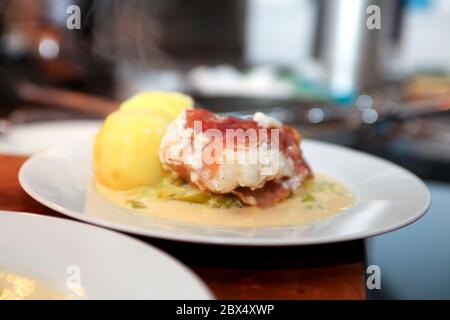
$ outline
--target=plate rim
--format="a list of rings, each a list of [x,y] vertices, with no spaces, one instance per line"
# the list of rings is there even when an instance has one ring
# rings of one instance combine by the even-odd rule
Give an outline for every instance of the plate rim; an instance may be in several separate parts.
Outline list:
[[[141,236],[149,237],[166,240],[203,244],[233,246],[244,246],[253,247],[264,246],[268,247],[291,246],[317,245],[331,243],[335,243],[369,238],[399,229],[413,223],[425,215],[431,205],[432,200],[430,192],[425,184],[418,176],[406,169],[388,160],[367,153],[331,143],[309,139],[303,139],[304,142],[321,145],[330,148],[339,149],[346,152],[352,152],[369,159],[381,162],[398,170],[410,176],[422,187],[426,194],[426,202],[422,208],[418,209],[416,214],[406,219],[395,224],[365,232],[358,232],[340,236],[322,237],[320,239],[280,238],[263,239],[261,238],[239,238],[211,237],[199,235],[168,234],[163,231],[152,230],[120,224],[111,223],[105,220],[87,216],[81,215],[73,210],[62,207],[41,197],[33,191],[31,187],[25,182],[24,173],[35,157],[42,156],[62,148],[62,147],[51,148],[33,155],[24,162],[20,168],[18,177],[19,183],[26,193],[38,202],[49,208],[74,219],[115,231],[125,232]],[[77,143],[92,140],[90,139],[83,139]]]
[[[19,134],[19,136],[32,130],[36,130],[36,126],[38,128],[37,130],[41,132],[49,129],[43,129],[45,126],[50,125],[52,130],[55,130],[55,128],[60,128],[69,126],[86,128],[94,130],[100,128],[103,121],[98,119],[91,119],[87,118],[85,119],[64,119],[48,120],[26,123],[19,123],[14,125],[11,130],[10,136],[14,137],[15,135]],[[17,156],[30,157],[36,152],[30,148],[25,148],[26,150],[9,146],[11,142],[8,138],[4,141],[0,141],[0,153],[5,153],[9,155]],[[44,146],[37,151],[38,154],[52,147]]]
[[[124,233],[108,228],[104,228],[94,224],[84,222],[78,219],[75,220],[63,217],[57,217],[22,211],[0,210],[0,216],[16,215],[41,220],[55,220],[60,222],[58,223],[67,223],[77,225],[77,229],[78,227],[89,229],[93,232],[102,232],[110,234],[112,236],[120,238],[125,241],[139,245],[147,250],[151,250],[155,253],[165,258],[178,268],[187,274],[196,284],[202,292],[199,291],[205,300],[210,300],[217,299],[207,284],[192,270],[186,265],[175,257],[163,250],[153,245]]]

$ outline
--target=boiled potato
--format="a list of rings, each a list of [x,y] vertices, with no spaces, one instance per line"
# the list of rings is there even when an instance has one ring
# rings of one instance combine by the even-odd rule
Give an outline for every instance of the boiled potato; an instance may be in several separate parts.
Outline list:
[[[97,180],[104,186],[118,190],[124,190],[153,185],[160,182],[164,174],[158,155],[160,141],[169,123],[183,111],[193,106],[193,101],[190,97],[180,93],[172,92],[146,92],[137,95],[122,103],[121,107],[107,118],[97,137],[94,147],[94,170]]]
[[[193,107],[193,102],[192,98],[186,95],[180,93],[174,92],[160,92],[157,91],[153,92],[145,92],[137,95],[133,97],[121,104],[120,111],[135,111],[142,110],[151,111],[156,110],[164,112],[169,114],[174,118],[178,116],[183,110]]]
[[[168,125],[173,119],[172,115],[156,110],[140,110],[128,111],[120,110],[109,115],[97,136],[94,147],[94,170],[97,180],[103,185],[110,188],[118,190],[125,190],[143,186],[153,185],[160,182],[164,175],[158,155],[160,141]]]

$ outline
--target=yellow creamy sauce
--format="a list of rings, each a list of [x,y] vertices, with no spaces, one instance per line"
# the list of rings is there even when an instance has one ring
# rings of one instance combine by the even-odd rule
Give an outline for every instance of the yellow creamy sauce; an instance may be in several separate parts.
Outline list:
[[[178,222],[219,227],[268,227],[292,225],[307,224],[312,222],[329,218],[338,214],[353,205],[356,198],[346,186],[332,178],[322,175],[316,175],[307,188],[301,187],[293,196],[278,204],[269,208],[261,208],[248,206],[241,208],[237,207],[227,208],[211,208],[204,204],[186,202],[175,200],[159,199],[156,191],[149,186],[147,192],[142,192],[142,188],[137,191],[120,191],[109,189],[97,183],[97,189],[102,196],[120,206],[131,209],[143,214],[148,214],[160,218],[174,220]]]
[[[0,270],[0,300],[41,300],[64,299],[68,299],[67,296],[39,281],[28,277],[3,270]]]

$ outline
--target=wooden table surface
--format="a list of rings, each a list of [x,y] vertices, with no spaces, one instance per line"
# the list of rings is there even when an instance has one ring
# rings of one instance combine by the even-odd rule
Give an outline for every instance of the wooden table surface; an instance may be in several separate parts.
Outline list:
[[[182,243],[156,239],[139,237],[141,239],[164,250],[187,265],[203,279],[217,298],[222,299],[365,299],[365,277],[364,248],[362,240],[329,245],[303,246],[271,248],[235,247],[216,246]],[[20,167],[27,158],[15,156],[0,155],[0,210],[20,211],[65,218],[63,215],[49,209],[30,198],[21,188],[17,178]]]

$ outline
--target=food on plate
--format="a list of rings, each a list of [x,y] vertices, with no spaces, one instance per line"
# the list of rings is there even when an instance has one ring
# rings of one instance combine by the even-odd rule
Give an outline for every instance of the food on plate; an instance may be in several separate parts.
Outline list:
[[[161,142],[160,151],[160,159],[164,168],[176,176],[191,183],[201,190],[215,194],[233,194],[246,204],[255,206],[266,207],[271,206],[283,200],[293,193],[307,178],[312,176],[312,172],[303,158],[300,148],[300,136],[296,130],[280,123],[276,120],[261,113],[256,113],[252,119],[242,119],[234,117],[221,117],[203,109],[190,109],[181,113],[175,121],[170,124]],[[212,143],[217,142],[218,136],[222,139],[215,149],[215,159],[209,163],[204,159]],[[195,122],[202,126],[200,130],[196,135]],[[243,161],[239,161],[239,153],[248,157]],[[216,135],[208,134],[209,129],[215,130]],[[250,136],[254,132],[253,144],[250,141]],[[198,149],[202,156],[195,157]],[[276,134],[277,144],[272,144]],[[230,132],[229,139],[227,144],[227,132]],[[238,138],[238,132],[241,132],[242,138]],[[254,162],[249,158],[254,155]]]
[[[343,185],[331,178],[313,172],[304,158],[301,148],[301,136],[296,130],[262,113],[256,113],[253,117],[243,118],[219,116],[204,109],[194,108],[192,98],[179,93],[149,92],[138,95],[123,103],[119,109],[108,117],[97,136],[94,146],[94,170],[97,191],[112,202],[141,212],[189,223],[219,226],[272,226],[305,223],[326,218],[344,210],[354,202],[353,194]]]
[[[297,189],[293,195],[272,207],[264,208],[253,206],[245,206],[238,198],[225,195],[219,196],[204,192],[181,180],[168,176],[160,185],[136,188],[129,190],[114,190],[97,183],[95,189],[101,196],[120,207],[133,210],[138,213],[151,215],[156,218],[172,220],[181,223],[229,228],[257,228],[307,224],[332,217],[342,212],[354,203],[355,198],[348,188],[338,181],[325,175],[315,174],[314,179],[308,179],[303,186]]]
[[[169,123],[174,119],[178,112],[192,107],[192,102],[189,97],[179,94],[150,93],[138,95],[124,103],[119,110],[108,116],[97,136],[94,147],[94,171],[99,182],[108,187],[119,190],[124,190],[159,183],[165,174],[158,157],[160,141]],[[163,105],[169,106],[164,110]]]
[[[0,270],[0,300],[38,300],[69,299],[70,297],[58,291],[35,279],[4,270]]]

